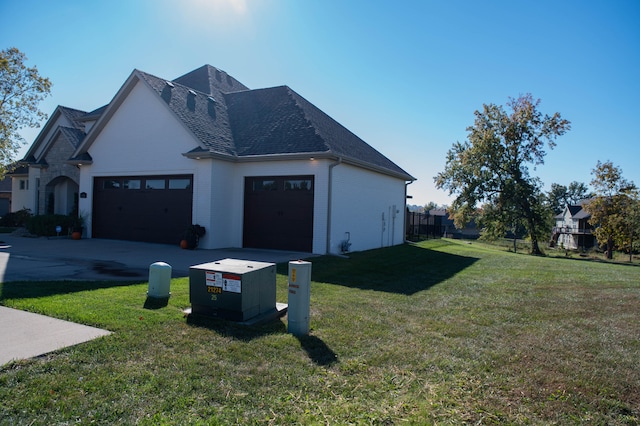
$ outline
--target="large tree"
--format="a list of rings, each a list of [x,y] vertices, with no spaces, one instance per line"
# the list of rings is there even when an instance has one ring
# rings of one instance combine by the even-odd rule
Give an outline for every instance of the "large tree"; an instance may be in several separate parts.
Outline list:
[[[596,168],[592,170],[593,179],[591,183],[595,190],[596,194],[584,207],[591,215],[589,222],[596,227],[594,232],[597,240],[601,245],[606,246],[606,257],[612,260],[614,248],[624,249],[628,247],[631,255],[633,248],[633,242],[638,236],[640,224],[640,216],[638,204],[638,190],[634,183],[623,178],[621,169],[609,161],[603,163],[598,161]]]
[[[464,226],[474,214],[478,214],[478,207],[484,205],[484,221],[480,214],[481,223],[491,223],[493,236],[497,235],[495,231],[505,229],[522,224],[531,238],[531,254],[541,254],[537,239],[549,232],[548,226],[550,213],[545,206],[540,180],[530,175],[528,167],[543,164],[546,153],[545,147],[553,148],[557,137],[562,135],[570,129],[570,122],[556,113],[551,116],[542,114],[538,109],[540,100],[534,100],[529,93],[508,101],[509,113],[501,106],[486,103],[481,111],[475,111],[475,123],[467,129],[469,138],[464,142],[456,142],[448,152],[445,170],[437,175],[434,179],[438,188],[448,190],[450,195],[457,195],[450,209],[457,226]]]
[[[12,162],[14,156],[24,141],[19,131],[26,127],[39,127],[39,122],[47,118],[47,115],[38,109],[39,102],[50,94],[51,84],[50,80],[41,76],[35,66],[30,68],[25,65],[26,57],[17,48],[13,47],[0,51],[0,178],[5,174],[7,166]]]
[[[589,190],[586,184],[576,181],[572,181],[567,188],[566,186],[555,183],[552,184],[547,196],[549,204],[556,214],[561,213],[566,205],[576,205],[582,201],[592,197],[593,195]]]

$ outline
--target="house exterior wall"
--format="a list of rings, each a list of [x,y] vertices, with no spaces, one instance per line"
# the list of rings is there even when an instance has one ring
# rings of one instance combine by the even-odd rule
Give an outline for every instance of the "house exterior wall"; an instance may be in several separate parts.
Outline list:
[[[79,171],[76,167],[64,163],[73,152],[73,147],[63,136],[55,134],[59,126],[73,127],[73,125],[63,114],[57,113],[45,126],[34,143],[39,143],[33,153],[34,157],[40,159],[44,158],[49,166],[44,168],[36,167],[29,167],[28,177],[17,176],[13,178],[12,189],[13,193],[11,211],[17,211],[27,207],[34,214],[46,214],[46,185],[59,176],[67,177],[77,185],[79,181]],[[59,188],[51,190],[63,197],[65,204],[60,204],[55,213],[68,214],[68,207],[74,201],[68,201],[69,197],[73,198],[76,188],[71,189],[71,196],[68,191],[63,191]],[[20,189],[20,182],[23,178],[29,181],[28,190]]]
[[[65,163],[70,157],[74,150],[73,145],[67,141],[65,137],[60,134],[48,145],[48,148],[44,154],[44,158],[49,167],[40,169],[40,184],[44,190],[38,191],[38,209],[37,214],[43,214],[47,213],[48,198],[50,193],[54,193],[54,213],[59,214],[66,215],[70,213],[74,202],[73,198],[78,186],[80,175],[78,167]],[[61,177],[67,178],[70,182],[61,182],[53,187],[47,187]],[[30,166],[30,174],[34,168]]]
[[[561,229],[562,231],[559,235],[557,241],[557,246],[562,247],[566,249],[577,249],[578,247],[576,238],[568,232],[573,229],[578,229],[578,221],[573,219],[569,209],[566,207],[561,218],[556,219],[556,227]]]
[[[194,197],[193,222],[205,227],[206,233],[200,240],[199,247],[208,249],[232,247],[241,247],[241,236],[239,245],[238,243],[236,222],[243,219],[237,209],[237,193],[241,191],[235,183],[235,169],[233,164],[228,162],[219,160],[206,159],[197,161],[199,170],[194,178]]]
[[[12,176],[12,192],[11,211],[15,212],[26,208],[34,212],[35,198],[35,191],[34,186],[29,180],[31,176],[25,175]],[[28,190],[26,181],[28,183]]]
[[[573,250],[590,248],[594,246],[596,242],[590,225],[587,218],[582,214],[576,215],[580,218],[575,218],[576,212],[572,214],[569,208],[565,208],[561,216],[556,217],[554,232],[552,239],[556,239],[554,245],[561,248]]]
[[[395,178],[345,164],[340,164],[333,169],[331,230],[329,248],[330,253],[338,253],[342,251],[339,245],[349,237],[351,245],[349,251],[359,251],[400,244],[404,242],[405,198],[405,181]]]
[[[80,192],[86,193],[88,197],[80,199],[79,210],[87,219],[87,236],[91,238],[91,225],[90,220],[93,203],[93,177],[116,176],[139,176],[159,174],[194,174],[194,200],[199,200],[201,181],[196,178],[199,174],[199,169],[207,165],[185,158],[182,154],[198,146],[193,137],[175,118],[166,105],[142,83],[138,82],[96,138],[89,150],[94,163],[80,166]],[[194,211],[201,211],[194,205]]]

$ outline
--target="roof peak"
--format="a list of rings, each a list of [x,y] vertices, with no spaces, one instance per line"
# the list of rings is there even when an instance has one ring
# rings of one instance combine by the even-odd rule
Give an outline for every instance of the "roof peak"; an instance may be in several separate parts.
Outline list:
[[[172,81],[208,94],[212,94],[217,91],[227,93],[248,90],[248,88],[226,72],[207,64],[204,65],[181,76]]]

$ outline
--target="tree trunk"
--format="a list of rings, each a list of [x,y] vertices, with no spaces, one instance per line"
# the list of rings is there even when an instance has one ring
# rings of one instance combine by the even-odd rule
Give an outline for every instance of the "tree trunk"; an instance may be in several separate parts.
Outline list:
[[[607,242],[606,258],[610,260],[613,258],[613,238],[610,236],[609,235]]]
[[[538,242],[535,222],[533,218],[531,217],[531,213],[530,209],[526,209],[526,213],[528,213],[527,219],[529,230],[529,234],[531,241],[531,255],[541,255],[543,254],[539,247]]]
[[[531,254],[536,255],[541,255],[543,254],[539,247],[537,238],[534,233],[530,233],[531,241]]]

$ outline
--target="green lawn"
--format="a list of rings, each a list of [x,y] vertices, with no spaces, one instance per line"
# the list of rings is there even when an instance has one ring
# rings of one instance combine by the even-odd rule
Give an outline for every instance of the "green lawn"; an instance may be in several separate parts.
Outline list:
[[[70,424],[74,423],[167,424],[454,424],[466,423],[565,424],[640,424],[640,267],[574,259],[536,257],[505,252],[481,245],[435,239],[422,243],[352,254],[349,259],[328,257],[312,258],[311,335],[299,339],[286,332],[286,318],[258,327],[244,327],[227,321],[186,319],[181,310],[189,306],[188,279],[172,280],[169,305],[162,307],[145,306],[147,283],[9,283],[1,286],[0,304],[112,330],[114,334],[33,360],[15,362],[0,368],[0,424]],[[278,266],[278,301],[287,302],[287,264]]]

